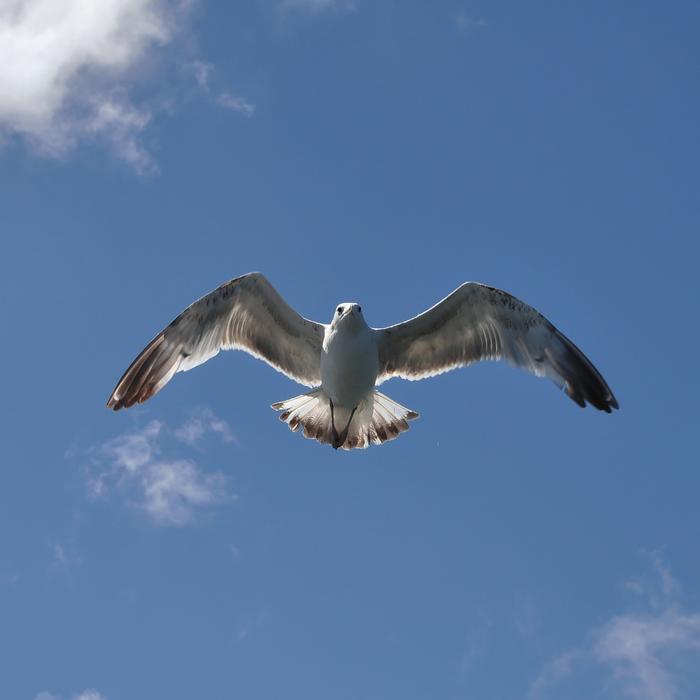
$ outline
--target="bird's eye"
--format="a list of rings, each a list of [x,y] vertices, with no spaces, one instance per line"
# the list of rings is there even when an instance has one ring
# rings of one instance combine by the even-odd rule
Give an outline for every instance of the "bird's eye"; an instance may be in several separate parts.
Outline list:
[[[358,306],[358,312],[361,312],[362,310],[361,306]]]
[[[343,309],[342,305],[341,307],[340,305],[337,309],[337,313],[340,314],[342,313]]]

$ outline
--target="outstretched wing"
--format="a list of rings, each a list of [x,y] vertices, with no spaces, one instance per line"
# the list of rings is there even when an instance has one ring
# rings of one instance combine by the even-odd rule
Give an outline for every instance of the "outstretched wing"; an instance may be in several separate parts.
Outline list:
[[[395,376],[413,380],[429,377],[482,360],[505,360],[538,376],[547,376],[564,389],[570,398],[583,407],[588,403],[607,413],[620,406],[602,376],[579,349],[536,310],[504,291],[473,282],[464,284],[424,313],[403,323],[377,330],[378,336],[380,368],[378,383]]]
[[[251,273],[229,281],[193,303],[152,340],[134,361],[117,384],[107,403],[108,407],[116,410],[146,401],[163,388],[176,372],[189,370],[217,355],[220,350],[240,349],[266,362],[279,371],[302,384],[312,386],[320,384],[320,358],[325,326],[298,315],[283,299],[261,273]]]

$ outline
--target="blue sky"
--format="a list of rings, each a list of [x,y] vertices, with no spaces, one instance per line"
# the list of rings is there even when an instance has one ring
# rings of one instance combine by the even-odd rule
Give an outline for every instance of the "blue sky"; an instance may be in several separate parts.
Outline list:
[[[684,700],[700,693],[700,598],[696,370],[698,283],[699,7],[695,2],[532,3],[251,0],[235,3],[105,0],[98,15],[76,0],[12,0],[0,9],[0,200],[3,210],[0,267],[4,350],[0,503],[0,697],[10,700],[131,700],[211,698],[575,700],[590,699]],[[146,405],[114,415],[103,406],[118,377],[146,342],[189,303],[225,280],[260,269],[301,314],[327,322],[339,300],[358,300],[370,325],[383,326],[413,316],[468,279],[503,287],[539,309],[581,347],[606,377],[622,406],[613,416],[578,408],[551,384],[492,362],[418,383],[391,381],[386,394],[422,414],[406,435],[381,447],[344,454],[305,440],[282,425],[268,405],[299,393],[299,386],[242,353],[227,353],[184,375]]]

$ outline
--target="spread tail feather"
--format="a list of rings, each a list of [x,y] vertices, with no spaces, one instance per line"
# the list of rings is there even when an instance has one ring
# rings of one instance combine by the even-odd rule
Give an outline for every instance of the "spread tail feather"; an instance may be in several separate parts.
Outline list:
[[[365,448],[370,444],[379,444],[394,439],[409,428],[408,421],[418,418],[419,414],[397,403],[382,393],[375,391],[359,404],[354,414],[350,408],[334,406],[332,419],[330,400],[321,388],[305,394],[272,405],[273,409],[281,411],[280,419],[288,424],[290,429],[295,432],[303,429],[304,437],[345,449]],[[335,445],[338,433],[342,434],[350,421],[344,441],[340,444]],[[333,422],[335,422],[336,434],[334,435]]]

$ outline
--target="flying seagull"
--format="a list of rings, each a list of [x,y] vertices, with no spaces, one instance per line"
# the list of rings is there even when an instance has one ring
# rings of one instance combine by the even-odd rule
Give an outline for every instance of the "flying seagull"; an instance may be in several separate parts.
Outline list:
[[[255,272],[230,280],[190,305],[148,344],[120,379],[106,405],[116,411],[146,401],[161,390],[177,372],[191,370],[226,349],[242,349],[312,390],[308,393],[271,405],[294,432],[303,429],[304,436],[339,449],[362,448],[396,438],[418,414],[377,391],[375,387],[393,376],[416,381],[483,360],[505,360],[538,376],[550,377],[581,408],[588,404],[608,413],[620,406],[607,384],[588,358],[538,311],[504,291],[474,282],[466,282],[425,312],[397,325],[373,329],[366,324],[359,303],[339,303],[329,325],[303,318],[290,307],[262,274]]]

